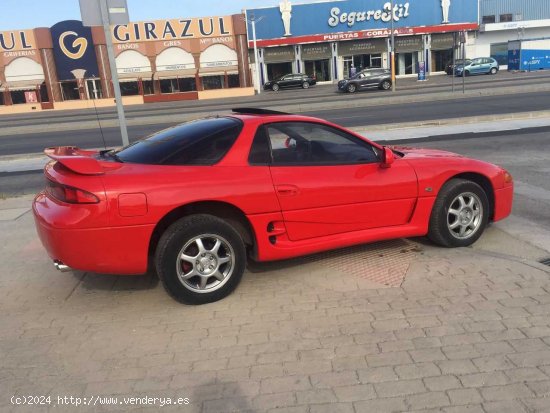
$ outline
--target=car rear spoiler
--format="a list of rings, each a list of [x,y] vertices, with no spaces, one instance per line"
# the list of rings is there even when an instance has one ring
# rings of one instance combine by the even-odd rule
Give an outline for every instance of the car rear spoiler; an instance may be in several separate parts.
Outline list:
[[[62,147],[55,147],[47,148],[43,151],[48,157],[60,163],[67,168],[76,173],[84,175],[100,175],[105,173],[98,160],[97,160],[91,156],[98,153],[96,151],[82,150],[76,147],[68,146],[64,146]]]

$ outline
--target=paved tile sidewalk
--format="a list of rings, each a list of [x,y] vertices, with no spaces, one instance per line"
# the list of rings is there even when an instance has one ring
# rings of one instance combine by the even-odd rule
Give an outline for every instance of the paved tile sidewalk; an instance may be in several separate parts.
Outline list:
[[[184,306],[171,300],[153,276],[126,277],[56,272],[35,236],[31,213],[0,221],[0,390],[0,412],[70,411],[231,412],[384,412],[397,411],[490,412],[550,412],[550,267],[477,248],[443,250],[421,240],[402,241],[415,247],[402,284],[393,288],[370,280],[368,253],[386,251],[392,244],[383,243],[300,260],[251,266],[236,293],[217,303],[198,307]],[[123,397],[189,398],[189,406],[125,405]],[[52,406],[13,406],[10,401],[11,395],[52,395]],[[95,406],[55,406],[58,396],[102,397]],[[328,265],[344,258],[361,262],[366,274],[359,274],[357,268]],[[29,205],[27,199],[0,201],[0,209],[16,209]],[[111,395],[117,398],[117,405],[98,405]],[[498,233],[501,244],[513,241]],[[488,229],[489,240],[499,229]]]

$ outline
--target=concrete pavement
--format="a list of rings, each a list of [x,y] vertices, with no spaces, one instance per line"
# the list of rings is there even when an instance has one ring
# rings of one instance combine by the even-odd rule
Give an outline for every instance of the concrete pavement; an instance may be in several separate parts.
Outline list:
[[[236,293],[218,303],[197,307],[179,305],[167,296],[154,276],[124,277],[78,273],[56,273],[37,239],[29,210],[30,196],[0,201],[0,257],[3,269],[0,281],[0,410],[8,412],[109,411],[170,412],[332,412],[528,412],[550,410],[550,268],[537,262],[550,254],[508,235],[501,224],[492,225],[473,248],[445,249],[436,247],[422,239],[388,241],[277,263],[251,265]],[[15,406],[11,396],[50,396],[50,404]],[[188,399],[189,404],[159,407],[169,399]],[[69,404],[70,398],[95,402],[96,406]]]

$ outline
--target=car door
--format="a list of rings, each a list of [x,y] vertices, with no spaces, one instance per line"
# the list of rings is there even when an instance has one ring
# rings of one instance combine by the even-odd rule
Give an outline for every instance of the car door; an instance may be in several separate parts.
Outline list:
[[[491,69],[492,65],[492,60],[488,58],[484,58],[483,61],[483,73],[489,73]]]
[[[371,74],[368,72],[362,72],[364,73],[360,73],[359,78],[360,76],[358,83],[360,88],[368,88],[371,81]]]
[[[483,59],[474,59],[472,62],[470,70],[471,75],[472,74],[478,74],[482,72],[483,71],[482,60]]]
[[[291,75],[284,75],[278,82],[280,88],[284,88],[289,87],[289,85],[291,81]]]
[[[406,224],[410,220],[418,194],[416,173],[404,159],[397,158],[390,168],[382,168],[379,158],[379,150],[363,140],[343,130],[319,123],[309,122],[277,122],[261,126],[259,133],[268,139],[271,152],[271,176],[280,205],[289,239],[296,241],[341,233]]]

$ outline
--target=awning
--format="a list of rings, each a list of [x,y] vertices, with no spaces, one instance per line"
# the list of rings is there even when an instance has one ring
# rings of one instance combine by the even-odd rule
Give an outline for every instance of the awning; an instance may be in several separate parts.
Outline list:
[[[1,91],[8,89],[11,91],[32,90],[36,90],[37,86],[41,85],[43,82],[43,80],[38,79],[34,80],[26,80],[14,81],[8,82],[2,85]]]
[[[118,73],[118,77],[121,82],[136,81],[139,79],[137,78],[142,78],[143,80],[147,80],[152,78],[153,73],[150,71],[145,71],[141,72],[136,72]]]
[[[228,75],[233,74],[237,74],[239,73],[237,65],[234,65],[230,66],[226,66],[212,67],[200,68],[199,73],[200,76],[209,76],[224,75],[227,73]]]
[[[155,72],[154,77],[155,79],[164,78],[194,78],[196,73],[196,68],[190,69],[168,70],[159,71]]]

